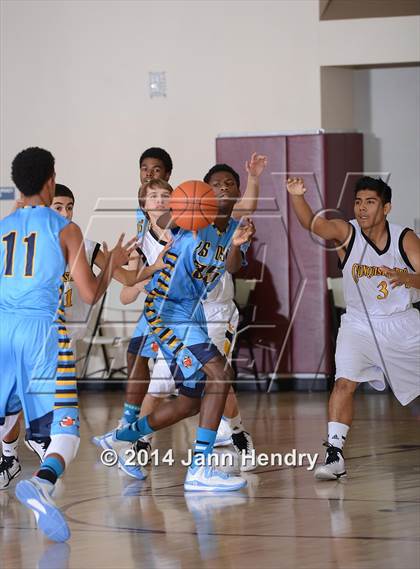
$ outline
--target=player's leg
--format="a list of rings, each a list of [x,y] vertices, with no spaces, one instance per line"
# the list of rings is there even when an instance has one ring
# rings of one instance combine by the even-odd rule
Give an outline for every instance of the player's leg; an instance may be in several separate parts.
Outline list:
[[[224,446],[232,443],[239,457],[239,461],[240,469],[244,471],[255,469],[255,464],[251,457],[254,447],[251,435],[244,428],[237,398],[231,385],[226,401],[225,407],[216,438],[215,447],[220,446]],[[233,301],[228,303],[204,303],[204,310],[206,317],[209,336],[220,352],[225,355],[230,363],[239,319],[239,313]]]
[[[147,392],[150,379],[150,374],[148,365],[149,357],[140,358],[138,355],[141,348],[145,341],[145,336],[139,336],[143,329],[141,326],[141,319],[138,324],[134,335],[129,344],[127,352],[127,380],[125,400],[122,415],[118,423],[117,428],[124,427],[134,422],[138,419],[142,402]],[[109,431],[101,435],[94,436],[91,441],[97,446],[104,448],[108,448],[107,439],[113,431]]]
[[[0,327],[0,358],[2,370],[0,384],[0,441],[4,441],[2,445],[2,455],[0,465],[0,490],[6,489],[10,484],[10,482],[20,474],[21,468],[17,456],[17,439],[19,435],[19,425],[18,420],[20,412],[22,408],[17,389],[16,361],[14,343],[10,340],[13,338],[16,325],[8,316],[2,315],[2,321]]]
[[[197,433],[193,464],[188,471],[185,488],[203,491],[234,490],[238,489],[247,483],[239,477],[231,477],[213,469],[206,459],[212,452],[217,431],[233,376],[233,370],[208,338],[203,309],[200,304],[195,311],[193,321],[190,314],[186,317],[180,313],[178,322],[174,322],[174,314],[170,327],[165,326],[164,319],[161,314],[159,321],[160,334],[155,337],[176,381],[183,380],[181,393],[188,396],[188,391],[195,392],[202,387],[205,374],[206,380],[204,395],[201,403],[200,424]],[[118,430],[113,437],[115,441],[134,441],[148,434],[174,423],[179,418],[175,411],[180,409],[180,404],[176,405],[177,401],[167,402],[168,407],[161,407],[150,416],[143,417],[125,429]],[[182,412],[187,414],[187,407]],[[167,409],[169,414],[163,414]]]
[[[315,469],[315,477],[320,480],[336,480],[346,474],[343,449],[353,419],[354,407],[354,394],[359,384],[368,381],[377,389],[383,390],[385,386],[383,376],[375,362],[377,361],[377,351],[375,339],[369,326],[344,316],[342,322],[337,339],[336,359],[336,381],[329,400],[326,451],[324,463]]]
[[[176,387],[168,366],[162,354],[158,351],[158,358],[154,365],[151,379],[149,384],[148,391],[142,402],[140,416],[142,417],[151,415],[155,411],[164,403],[164,398],[175,391]],[[146,474],[143,467],[146,456],[149,461],[151,457],[153,433],[150,433],[143,436],[134,443],[132,448],[135,452],[135,456],[142,456],[141,464],[135,460],[133,464],[126,461],[124,453],[120,455],[119,466],[123,472],[132,477],[141,480],[145,478]]]
[[[70,531],[63,515],[52,499],[52,493],[57,480],[75,457],[79,444],[79,425],[77,391],[74,360],[70,347],[70,340],[64,327],[60,326],[58,331],[48,320],[31,323],[34,327],[33,334],[29,334],[26,326],[21,329],[21,343],[23,347],[18,368],[18,388],[24,411],[29,440],[50,440],[45,456],[37,472],[30,479],[20,482],[16,487],[16,496],[20,502],[34,513],[38,526],[48,538],[54,541],[66,541],[70,536]]]
[[[148,391],[141,405],[140,416],[143,417],[149,415],[159,408],[167,396],[173,394],[176,389],[175,383],[170,370],[161,352],[159,350],[157,359],[155,361],[149,386]],[[144,436],[135,443],[134,448],[136,452],[142,451],[150,456],[151,452],[153,435],[149,434]]]
[[[119,425],[123,426],[133,422],[139,417],[141,402],[141,387],[137,375],[141,369],[141,363],[136,362],[139,346],[139,337],[133,337],[129,344],[127,352],[127,379],[126,392],[122,415],[119,421]]]
[[[227,435],[229,430],[232,443],[239,457],[239,463],[241,471],[247,471],[255,468],[255,462],[251,458],[254,447],[251,435],[244,428],[237,398],[232,386],[231,386],[227,397],[224,411],[219,428],[215,446],[218,446],[218,440],[223,441],[223,430]],[[212,304],[205,304],[204,308],[207,320],[208,331],[210,338],[219,350],[219,351],[225,355],[230,363],[232,355],[239,318],[239,313],[234,303],[231,302],[226,305],[212,307]],[[225,428],[227,423],[228,429]]]
[[[206,382],[200,410],[199,425],[197,429],[194,453],[192,463],[188,470],[184,485],[184,489],[188,491],[229,491],[239,489],[246,485],[246,481],[240,477],[230,476],[219,470],[210,468],[212,454],[218,426],[226,403],[226,399],[234,377],[234,371],[225,359],[219,353],[201,367],[206,376]]]
[[[360,383],[343,378],[338,378],[335,383],[334,387],[329,400],[328,411],[328,438],[325,444],[327,447],[325,462],[315,470],[315,478],[322,480],[335,480],[346,474],[343,452],[345,441],[353,419],[354,399],[354,394],[359,384]]]

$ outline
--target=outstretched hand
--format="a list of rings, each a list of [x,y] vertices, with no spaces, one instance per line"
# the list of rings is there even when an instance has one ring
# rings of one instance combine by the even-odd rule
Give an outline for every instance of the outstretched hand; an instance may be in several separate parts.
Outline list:
[[[244,218],[244,219],[234,232],[232,239],[232,245],[238,247],[245,243],[249,241],[255,233],[255,226],[251,218]]]
[[[250,160],[245,162],[245,167],[246,171],[250,176],[255,177],[259,177],[267,165],[268,161],[267,157],[263,155],[258,154],[254,152],[251,156]]]
[[[107,264],[110,260],[113,268],[121,267],[122,266],[128,264],[129,259],[131,254],[136,247],[137,237],[132,238],[124,245],[122,244],[126,233],[122,233],[113,249],[109,250],[106,242],[103,242],[103,251]]]
[[[156,271],[160,271],[166,268],[170,268],[170,267],[164,260],[164,256],[170,248],[172,245],[172,240],[167,243],[158,256],[154,264],[152,265],[156,273]]]
[[[295,178],[288,178],[287,181],[287,191],[292,195],[298,195],[296,196],[303,195],[306,191],[306,190],[303,179],[301,178],[293,177]]]

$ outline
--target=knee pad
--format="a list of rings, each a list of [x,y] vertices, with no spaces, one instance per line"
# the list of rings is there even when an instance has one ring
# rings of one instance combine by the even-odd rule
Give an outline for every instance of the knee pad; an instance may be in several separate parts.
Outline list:
[[[63,459],[67,468],[76,455],[79,447],[80,441],[80,437],[76,435],[63,435],[60,434],[56,435],[51,435],[51,442],[49,445],[45,456],[56,454],[60,455]]]
[[[15,425],[18,420],[20,412],[20,411],[14,415],[10,415],[6,416],[3,425],[0,426],[0,443],[2,442],[1,441],[9,432]]]

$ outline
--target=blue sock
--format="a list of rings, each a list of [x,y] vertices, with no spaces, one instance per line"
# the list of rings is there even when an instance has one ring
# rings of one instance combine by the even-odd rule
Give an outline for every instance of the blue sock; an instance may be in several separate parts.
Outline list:
[[[61,462],[61,461],[54,457],[50,457],[48,456],[42,463],[38,472],[36,476],[41,479],[46,480],[54,484],[64,471],[64,467]]]
[[[135,422],[138,418],[140,411],[140,407],[137,405],[130,404],[126,402],[124,404],[122,419],[123,422],[131,423]]]
[[[193,459],[192,466],[203,466],[203,456],[206,457],[212,453],[214,444],[216,437],[217,432],[206,428],[198,427],[197,430],[195,446]]]
[[[154,430],[150,426],[148,422],[147,415],[137,420],[131,424],[126,427],[117,430],[116,435],[116,439],[125,441],[134,442],[143,436],[154,433]]]

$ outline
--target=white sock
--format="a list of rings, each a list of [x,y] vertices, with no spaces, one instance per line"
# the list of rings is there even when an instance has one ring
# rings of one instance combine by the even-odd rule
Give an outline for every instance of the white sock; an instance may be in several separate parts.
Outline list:
[[[231,429],[234,433],[239,433],[245,430],[242,424],[242,420],[239,412],[235,417],[232,418],[222,417],[227,420]]]
[[[8,456],[8,457],[12,456],[16,458],[17,458],[18,454],[17,452],[18,444],[18,437],[15,441],[8,443],[4,441],[2,441],[2,451],[4,456]]]
[[[345,424],[337,422],[328,422],[328,443],[338,448],[342,449],[346,440],[346,437],[350,427]]]

